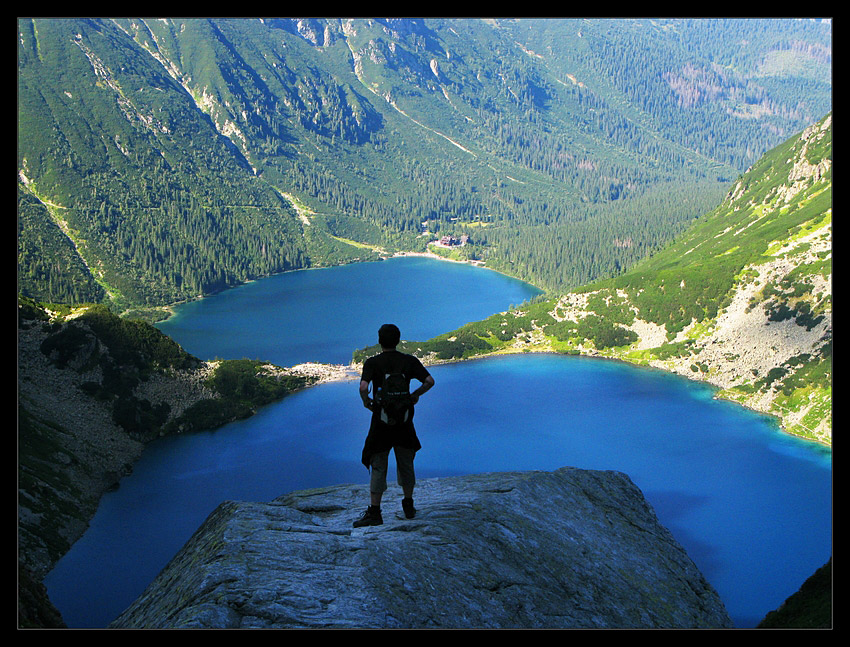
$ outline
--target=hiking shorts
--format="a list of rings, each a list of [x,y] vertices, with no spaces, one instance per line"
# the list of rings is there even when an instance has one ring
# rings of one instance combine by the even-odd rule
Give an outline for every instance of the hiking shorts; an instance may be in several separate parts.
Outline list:
[[[397,482],[405,491],[411,489],[415,486],[414,460],[416,450],[396,446],[394,450],[396,460]],[[389,450],[387,451],[373,454],[371,460],[371,470],[370,491],[377,493],[383,493],[387,488],[387,478],[389,458]]]

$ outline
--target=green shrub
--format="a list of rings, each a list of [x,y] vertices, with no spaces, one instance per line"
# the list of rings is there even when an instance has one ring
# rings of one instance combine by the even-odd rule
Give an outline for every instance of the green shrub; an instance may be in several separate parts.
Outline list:
[[[594,315],[589,315],[579,322],[577,328],[578,335],[592,341],[597,349],[602,349],[627,345],[636,342],[638,337],[635,332],[618,326],[604,318]]]

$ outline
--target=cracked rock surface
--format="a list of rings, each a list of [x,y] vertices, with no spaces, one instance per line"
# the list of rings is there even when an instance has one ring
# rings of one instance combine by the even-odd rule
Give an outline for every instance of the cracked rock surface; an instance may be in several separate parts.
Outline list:
[[[553,472],[494,473],[420,480],[415,492],[416,517],[408,521],[401,512],[401,491],[391,487],[383,497],[383,525],[356,529],[351,526],[369,502],[367,485],[343,485],[291,493],[268,503],[222,502],[140,598],[113,623],[112,627],[183,628],[534,628],[729,627],[733,626],[719,597],[675,539],[659,522],[638,488],[623,473],[562,468]]]

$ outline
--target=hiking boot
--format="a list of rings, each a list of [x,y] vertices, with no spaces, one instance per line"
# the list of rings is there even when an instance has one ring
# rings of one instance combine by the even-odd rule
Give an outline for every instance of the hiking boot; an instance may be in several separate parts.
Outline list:
[[[412,498],[402,498],[402,506],[404,514],[407,519],[411,519],[414,518],[416,511],[414,507]]]
[[[380,508],[374,507],[370,505],[358,520],[353,523],[353,527],[357,528],[358,527],[382,525],[383,521]]]

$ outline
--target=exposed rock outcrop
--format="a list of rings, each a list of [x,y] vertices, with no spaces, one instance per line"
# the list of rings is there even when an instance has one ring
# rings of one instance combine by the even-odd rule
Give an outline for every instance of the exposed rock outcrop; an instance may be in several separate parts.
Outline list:
[[[146,439],[131,435],[115,421],[114,396],[105,397],[85,387],[108,382],[98,358],[109,355],[109,350],[96,334],[85,327],[81,342],[56,361],[57,350],[46,354],[43,349],[44,342],[68,325],[27,320],[18,327],[18,529],[19,561],[39,581],[86,530],[103,494],[118,485],[120,479],[130,473],[145,447]],[[180,370],[170,369],[151,371],[133,389],[134,398],[167,407],[169,420],[177,419],[198,402],[220,397],[206,384],[220,362],[197,362],[193,367]],[[352,378],[346,367],[317,364],[302,364],[288,369],[267,365],[262,368],[264,374],[280,379],[288,377],[305,378],[305,384]]]
[[[124,434],[112,419],[110,403],[86,395],[81,388],[87,380],[102,379],[96,366],[92,371],[79,371],[71,367],[59,368],[39,349],[48,334],[39,324],[18,328],[18,460],[18,530],[19,562],[31,570],[38,581],[52,568],[55,563],[85,531],[102,495],[130,471],[143,450],[143,443]]]
[[[391,488],[384,499],[384,525],[354,530],[351,523],[368,501],[367,487],[350,485],[295,492],[268,503],[225,502],[218,507],[139,599],[114,622],[112,627],[253,628],[517,628],[731,627],[731,623],[720,599],[675,539],[659,522],[637,487],[622,473],[563,468],[554,472],[500,473],[421,480],[416,489],[417,517],[407,521],[400,514],[400,493]]]

